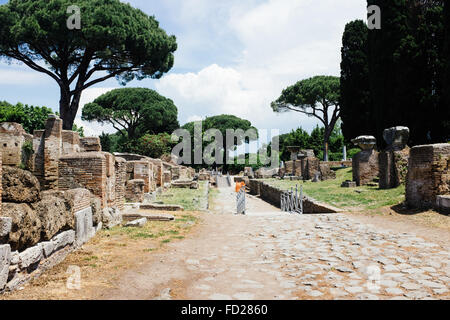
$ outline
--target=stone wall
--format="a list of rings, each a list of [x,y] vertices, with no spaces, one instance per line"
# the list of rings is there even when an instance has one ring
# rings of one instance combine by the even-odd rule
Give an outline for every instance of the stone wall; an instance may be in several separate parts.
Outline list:
[[[32,141],[32,136],[26,133],[21,124],[6,122],[0,123],[0,148],[2,152],[2,161],[4,165],[13,166],[18,167],[22,162],[22,147],[26,141]]]
[[[144,190],[145,184],[144,180],[140,179],[132,179],[134,180],[129,180],[127,181],[125,197],[127,201],[132,202],[136,202],[140,203],[144,201]]]
[[[319,168],[320,170],[320,179],[324,181],[327,180],[336,179],[336,174],[331,168],[328,162],[320,162]]]
[[[352,164],[353,172],[353,181],[356,181],[357,186],[361,186],[373,181],[378,176],[379,172],[379,159],[378,152],[372,149],[373,150],[364,150],[360,152],[354,156]]]
[[[101,148],[100,138],[96,137],[85,137],[80,139],[81,151],[84,152],[98,152],[102,151]]]
[[[408,170],[406,182],[406,202],[410,207],[419,208],[431,208],[437,206],[437,195],[450,195],[450,144],[437,144],[433,145],[426,145],[413,147],[410,152],[410,156],[408,166]]]
[[[116,182],[115,186],[116,204],[117,208],[121,210],[124,208],[125,201],[126,183],[127,179],[126,164],[126,160],[120,157],[115,157],[115,174]]]
[[[80,141],[80,137],[78,132],[63,130],[62,133],[62,153],[63,155],[73,153],[77,153],[81,152]]]
[[[410,149],[406,148],[402,150],[387,150],[380,152],[379,157],[379,176],[380,180],[379,183],[380,189],[386,189],[395,188],[400,185],[405,183],[407,172]]]
[[[86,188],[101,200],[101,204],[102,208],[107,207],[108,200],[107,197],[107,186],[106,163],[106,158],[102,153],[98,152],[84,152],[61,156],[59,160],[59,190],[66,190],[80,188]]]
[[[44,137],[44,182],[43,189],[48,190],[56,190],[58,187],[58,179],[59,175],[58,170],[58,163],[59,159],[62,154],[62,131],[63,121],[56,117],[52,117],[47,120],[44,134],[43,139]]]

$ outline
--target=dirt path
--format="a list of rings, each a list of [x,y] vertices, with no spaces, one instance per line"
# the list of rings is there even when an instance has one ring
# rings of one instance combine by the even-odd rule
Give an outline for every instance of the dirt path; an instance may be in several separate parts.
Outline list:
[[[282,214],[277,209],[254,197],[247,198],[248,215],[233,215],[235,208],[235,194],[231,188],[223,188],[212,207],[212,214],[205,215],[203,223],[196,234],[182,242],[170,244],[165,251],[154,255],[151,261],[136,270],[128,271],[117,284],[115,289],[102,292],[97,298],[110,299],[343,299],[449,299],[450,267],[450,248],[418,238],[413,234],[401,233],[366,224],[345,215],[296,215]]]

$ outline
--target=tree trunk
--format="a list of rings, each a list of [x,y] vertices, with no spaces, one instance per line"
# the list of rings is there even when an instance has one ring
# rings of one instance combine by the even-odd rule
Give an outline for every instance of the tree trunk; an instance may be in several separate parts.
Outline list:
[[[59,109],[60,117],[63,121],[63,129],[66,130],[70,130],[73,128],[67,129],[66,125],[69,124],[71,116],[70,112],[71,110],[70,88],[68,87],[62,87],[61,85],[60,90],[60,96]],[[73,124],[73,119],[72,121],[72,126]]]

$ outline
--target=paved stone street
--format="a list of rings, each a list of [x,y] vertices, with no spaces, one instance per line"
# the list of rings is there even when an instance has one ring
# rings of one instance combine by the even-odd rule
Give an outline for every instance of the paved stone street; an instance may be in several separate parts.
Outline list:
[[[410,234],[401,234],[361,223],[344,214],[322,215],[296,215],[284,214],[258,199],[251,197],[247,199],[250,212],[245,216],[231,215],[233,193],[228,189],[222,190],[214,207],[215,214],[207,214],[198,234],[179,243],[170,244],[167,251],[158,255],[151,264],[145,266],[140,270],[129,272],[122,280],[117,289],[107,294],[103,298],[168,299],[177,298],[194,299],[433,299],[450,299],[450,249],[427,241]],[[171,287],[175,282],[178,288]]]

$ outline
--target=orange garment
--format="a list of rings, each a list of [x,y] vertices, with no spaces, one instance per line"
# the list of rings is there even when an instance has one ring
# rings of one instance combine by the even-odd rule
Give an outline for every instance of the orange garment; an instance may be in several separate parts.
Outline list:
[[[237,181],[236,186],[235,190],[237,194],[244,186],[245,188],[245,182],[238,182]]]

